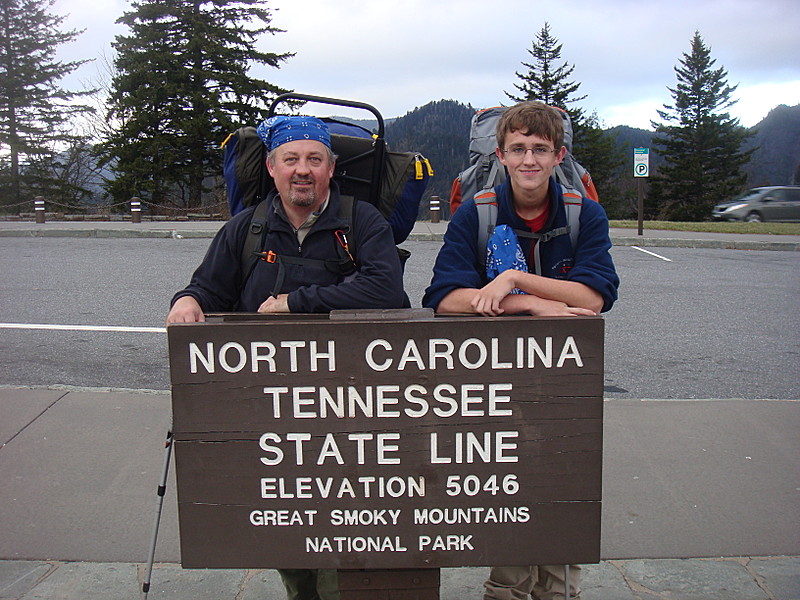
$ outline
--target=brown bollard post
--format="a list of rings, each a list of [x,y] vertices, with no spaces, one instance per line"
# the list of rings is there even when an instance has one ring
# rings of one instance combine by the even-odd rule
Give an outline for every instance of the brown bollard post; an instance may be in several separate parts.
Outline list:
[[[132,221],[132,223],[141,223],[141,203],[140,198],[136,197],[132,197],[130,201],[130,206]]]
[[[430,205],[431,223],[440,223],[440,198],[437,196],[431,196],[430,201]]]
[[[38,196],[34,198],[35,223],[45,223],[45,201],[42,196]]]

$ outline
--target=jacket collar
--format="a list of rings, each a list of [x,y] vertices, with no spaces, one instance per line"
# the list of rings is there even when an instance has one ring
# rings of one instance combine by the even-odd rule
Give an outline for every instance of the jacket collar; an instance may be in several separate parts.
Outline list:
[[[566,219],[561,187],[552,175],[549,180],[549,184],[548,191],[550,206],[549,216],[545,225],[541,231],[545,232],[557,226]],[[499,214],[516,229],[527,229],[524,221],[516,212],[513,206],[511,184],[510,179],[506,179],[497,189],[498,197],[502,201],[498,203]]]

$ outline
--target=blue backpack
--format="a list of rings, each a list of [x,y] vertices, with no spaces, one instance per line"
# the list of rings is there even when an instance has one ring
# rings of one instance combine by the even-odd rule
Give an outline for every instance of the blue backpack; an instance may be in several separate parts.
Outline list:
[[[421,200],[433,171],[429,161],[419,153],[389,151],[382,137],[382,120],[378,121],[380,134],[374,135],[361,126],[323,117],[330,129],[332,150],[338,155],[333,179],[338,183],[342,195],[374,204],[390,224],[396,244],[402,243],[409,235],[415,224]],[[224,151],[223,172],[226,184],[226,193],[231,215],[235,215],[246,207],[255,205],[267,196],[273,184],[265,165],[266,149],[257,134],[255,127],[248,126],[238,129],[229,135],[222,145]]]
[[[338,156],[333,177],[338,184],[343,201],[343,212],[339,216],[352,226],[352,202],[365,201],[374,204],[391,226],[395,244],[403,243],[413,229],[421,200],[433,171],[429,161],[417,152],[389,152],[383,137],[384,123],[380,113],[368,104],[291,93],[280,96],[271,104],[269,117],[273,115],[277,104],[289,100],[300,100],[366,109],[373,113],[378,123],[378,134],[373,134],[363,127],[329,118],[321,118],[328,124],[333,152]],[[248,126],[238,129],[229,135],[222,145],[224,152],[223,171],[231,216],[250,206],[257,205],[242,252],[243,273],[248,276],[258,259],[256,255],[265,231],[266,215],[265,198],[274,185],[266,167],[266,148],[257,134],[255,127]],[[398,253],[403,264],[409,255],[408,251],[398,248]],[[351,268],[352,256],[349,261],[343,259],[344,268]],[[358,236],[357,227],[352,227],[352,235]]]

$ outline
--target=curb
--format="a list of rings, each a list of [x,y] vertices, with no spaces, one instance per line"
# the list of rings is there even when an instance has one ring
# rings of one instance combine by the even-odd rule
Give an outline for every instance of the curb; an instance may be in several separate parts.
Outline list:
[[[79,229],[59,228],[27,228],[23,229],[0,229],[0,237],[82,238],[165,239],[212,239],[218,230],[179,229],[181,228],[155,229],[83,228]],[[717,239],[621,236],[612,234],[611,241],[614,246],[634,246],[722,249],[768,251],[800,251],[800,242],[792,241],[738,239]],[[407,239],[411,241],[428,241],[441,242],[444,233],[419,231],[411,233]]]
[[[129,229],[131,230],[91,228],[90,229],[0,229],[0,237],[42,237],[53,238],[57,237],[70,238],[153,238],[167,239],[196,238],[212,239],[217,231],[190,230],[164,229]]]

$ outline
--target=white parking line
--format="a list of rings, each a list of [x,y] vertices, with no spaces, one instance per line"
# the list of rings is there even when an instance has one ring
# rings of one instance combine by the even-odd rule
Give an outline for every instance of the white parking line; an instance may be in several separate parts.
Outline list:
[[[664,261],[671,262],[672,262],[671,259],[665,257],[650,251],[644,249],[637,246],[630,246],[633,248],[647,254],[651,255],[660,259]]]
[[[116,326],[100,326],[78,325],[44,324],[18,323],[0,323],[0,329],[48,330],[67,331],[78,331],[140,333],[166,333],[166,328],[160,327],[138,327]]]

